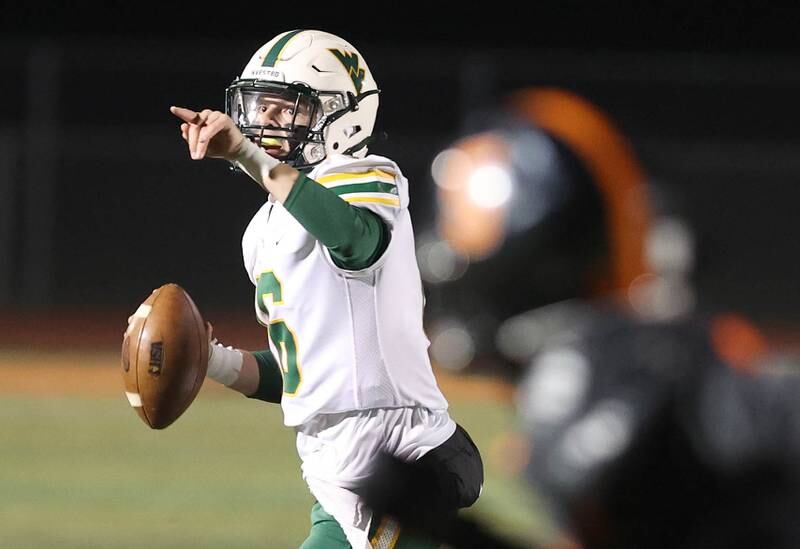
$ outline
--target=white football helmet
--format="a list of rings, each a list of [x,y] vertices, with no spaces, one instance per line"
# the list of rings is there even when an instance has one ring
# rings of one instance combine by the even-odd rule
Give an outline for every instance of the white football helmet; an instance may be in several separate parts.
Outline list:
[[[241,73],[226,90],[226,111],[243,134],[274,156],[298,168],[310,167],[335,154],[346,154],[363,158],[371,141],[379,102],[377,85],[363,57],[350,43],[332,34],[315,30],[294,30],[279,34],[257,50]]]

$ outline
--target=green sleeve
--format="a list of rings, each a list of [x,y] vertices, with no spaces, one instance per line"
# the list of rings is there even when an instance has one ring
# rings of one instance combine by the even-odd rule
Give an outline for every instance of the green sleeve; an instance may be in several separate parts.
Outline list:
[[[260,351],[256,351],[252,353],[257,361],[259,370],[259,384],[256,392],[248,397],[274,403],[280,403],[283,391],[283,383],[279,365],[269,349]]]
[[[328,248],[336,265],[347,270],[361,270],[373,265],[386,249],[390,240],[390,232],[385,222],[375,213],[365,209],[352,206],[328,189],[301,173],[284,203],[284,207],[299,221],[307,231]]]

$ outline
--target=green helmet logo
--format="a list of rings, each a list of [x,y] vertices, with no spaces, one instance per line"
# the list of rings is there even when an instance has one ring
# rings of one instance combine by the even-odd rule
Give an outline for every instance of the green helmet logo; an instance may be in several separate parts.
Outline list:
[[[359,67],[359,59],[357,54],[347,52],[343,52],[337,49],[328,49],[342,64],[347,70],[356,90],[356,94],[360,93],[365,75],[365,70]]]

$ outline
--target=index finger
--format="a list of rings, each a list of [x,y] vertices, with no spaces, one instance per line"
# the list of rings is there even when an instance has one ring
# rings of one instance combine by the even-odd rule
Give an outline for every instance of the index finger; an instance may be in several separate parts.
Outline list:
[[[170,106],[170,112],[185,122],[190,123],[197,123],[201,121],[199,113],[196,112],[190,109],[174,106]]]

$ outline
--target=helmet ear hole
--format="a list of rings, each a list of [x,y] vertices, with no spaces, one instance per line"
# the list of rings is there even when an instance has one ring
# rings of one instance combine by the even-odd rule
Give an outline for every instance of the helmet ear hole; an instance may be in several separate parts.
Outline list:
[[[332,147],[334,150],[338,150],[339,146],[339,144],[340,143],[337,142],[333,143]]]
[[[360,125],[357,125],[346,128],[344,131],[345,135],[349,138],[351,137],[362,130],[361,126]]]

